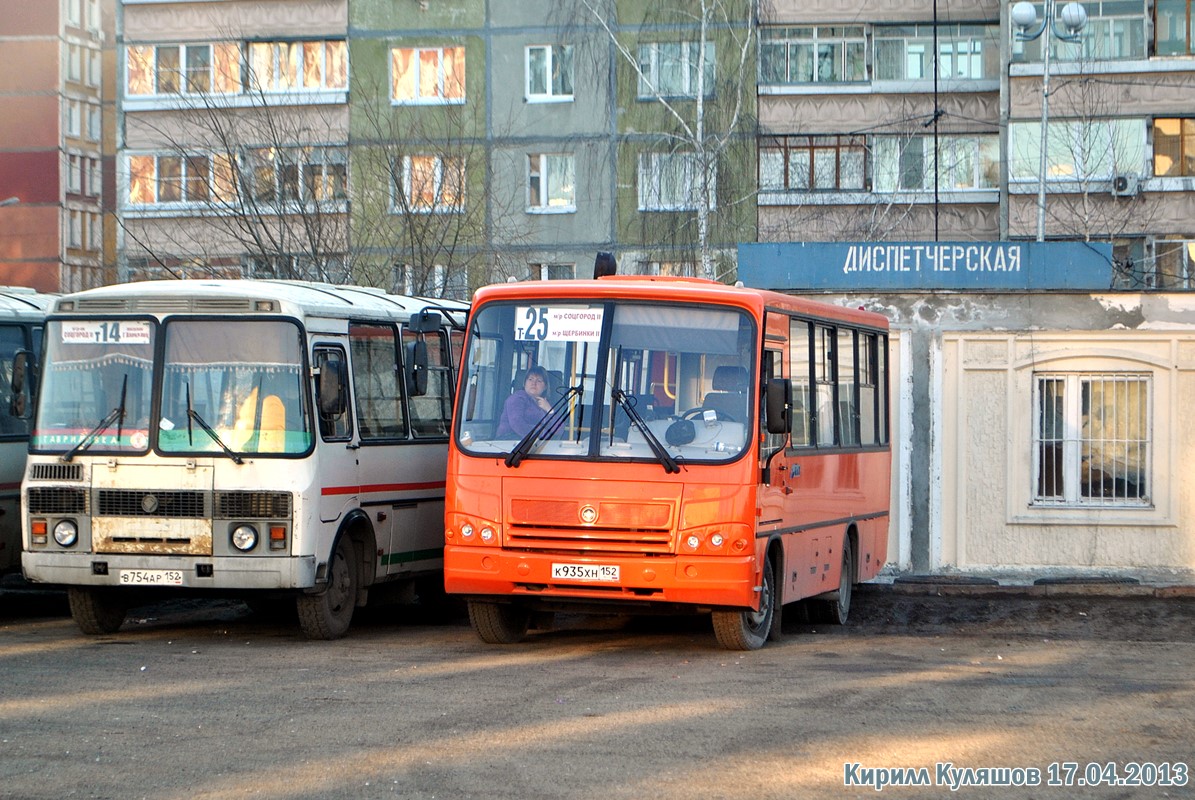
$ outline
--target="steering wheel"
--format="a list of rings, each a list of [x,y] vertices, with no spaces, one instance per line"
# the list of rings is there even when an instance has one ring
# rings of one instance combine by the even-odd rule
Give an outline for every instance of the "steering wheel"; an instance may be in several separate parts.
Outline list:
[[[725,422],[738,422],[732,417],[721,410],[705,407],[695,407],[683,413],[680,418],[687,420],[703,417],[706,411],[714,411],[717,420]]]

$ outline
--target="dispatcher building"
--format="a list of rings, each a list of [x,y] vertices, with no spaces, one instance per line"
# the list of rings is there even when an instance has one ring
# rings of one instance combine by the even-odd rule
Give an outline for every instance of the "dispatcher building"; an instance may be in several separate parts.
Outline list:
[[[1043,577],[1108,576],[1187,581],[1195,574],[1195,419],[1189,411],[1195,392],[1195,295],[1183,292],[1133,292],[1113,290],[1112,251],[1108,244],[1015,242],[762,243],[739,246],[739,279],[748,285],[881,312],[891,319],[893,489],[889,555],[895,572]]]

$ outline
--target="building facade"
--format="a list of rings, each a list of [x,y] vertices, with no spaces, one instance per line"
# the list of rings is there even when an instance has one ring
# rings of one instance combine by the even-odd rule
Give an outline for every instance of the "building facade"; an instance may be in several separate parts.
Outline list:
[[[111,99],[105,92],[105,45],[111,38],[110,18],[101,0],[58,0],[36,3],[7,0],[0,2],[0,15],[6,22],[0,30],[0,62],[21,67],[7,70],[0,80],[0,284],[21,285],[48,292],[82,289],[112,281],[113,273],[104,262],[104,104]]]

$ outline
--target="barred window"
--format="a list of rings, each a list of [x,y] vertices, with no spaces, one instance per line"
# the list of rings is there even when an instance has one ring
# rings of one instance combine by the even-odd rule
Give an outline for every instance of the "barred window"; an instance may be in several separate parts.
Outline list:
[[[1151,384],[1149,375],[1126,373],[1039,374],[1035,380],[1034,481],[1033,503],[1039,505],[1095,506],[1143,506],[1151,504]]]

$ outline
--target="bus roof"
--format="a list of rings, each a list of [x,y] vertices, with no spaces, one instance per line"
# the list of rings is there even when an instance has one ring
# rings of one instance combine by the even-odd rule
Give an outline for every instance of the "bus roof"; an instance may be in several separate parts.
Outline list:
[[[460,301],[389,294],[377,288],[298,281],[274,280],[181,279],[148,281],[100,287],[62,296],[53,306],[57,313],[175,313],[224,314],[259,311],[258,302],[274,301],[270,311],[306,316],[349,317],[360,315],[392,317],[409,314],[431,307],[462,316],[470,306]]]
[[[49,310],[51,303],[58,295],[42,294],[31,288],[23,287],[0,286],[0,318],[10,321],[28,319],[40,319],[45,317]]]
[[[724,284],[706,279],[665,276],[606,276],[593,280],[554,280],[496,284],[478,289],[474,296],[474,306],[495,300],[628,299],[651,302],[711,303],[742,306],[761,314],[764,309],[776,309],[799,314],[842,321],[882,329],[888,329],[888,320],[884,315],[860,309],[853,309],[772,291]]]

